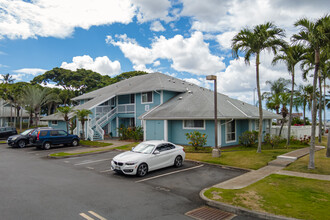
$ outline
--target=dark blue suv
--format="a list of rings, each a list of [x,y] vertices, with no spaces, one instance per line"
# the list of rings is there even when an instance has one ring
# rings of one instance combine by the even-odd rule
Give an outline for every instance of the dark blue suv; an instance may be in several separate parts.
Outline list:
[[[35,143],[34,143],[37,148],[42,148],[46,150],[51,149],[49,148],[53,145],[58,145],[62,144],[66,145],[77,146],[79,145],[79,137],[76,135],[72,135],[63,130],[51,129],[47,130],[42,130],[38,131],[37,137]]]

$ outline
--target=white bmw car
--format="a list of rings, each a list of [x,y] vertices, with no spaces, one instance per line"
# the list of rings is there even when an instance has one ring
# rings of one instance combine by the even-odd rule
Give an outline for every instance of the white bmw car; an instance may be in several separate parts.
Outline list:
[[[130,175],[144,176],[150,171],[170,166],[180,167],[183,163],[185,156],[184,148],[182,146],[176,145],[172,143],[163,141],[147,141],[139,144],[130,151],[122,153],[114,157],[111,163],[111,169],[118,172]]]

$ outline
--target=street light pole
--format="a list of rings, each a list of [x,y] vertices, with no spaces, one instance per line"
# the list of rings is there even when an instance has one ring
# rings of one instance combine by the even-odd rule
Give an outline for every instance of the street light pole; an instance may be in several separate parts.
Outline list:
[[[215,147],[212,152],[212,157],[220,157],[221,153],[218,147],[218,127],[217,110],[217,77],[214,75],[209,75],[205,77],[207,78],[205,79],[209,80],[213,80],[214,82],[214,121],[215,139]]]

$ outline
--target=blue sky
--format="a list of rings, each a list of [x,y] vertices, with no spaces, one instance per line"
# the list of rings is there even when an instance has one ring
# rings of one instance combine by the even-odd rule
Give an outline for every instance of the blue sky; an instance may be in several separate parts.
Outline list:
[[[304,17],[315,19],[329,13],[330,2],[321,0],[312,1],[308,0],[200,0],[58,0],[34,0],[30,1],[14,0],[0,0],[0,74],[11,73],[17,81],[28,81],[50,69],[57,67],[72,69],[81,68],[89,69],[111,77],[126,71],[141,70],[152,72],[159,71],[211,89],[213,85],[205,80],[205,75],[215,74],[219,77],[218,91],[249,103],[253,103],[253,91],[255,87],[255,69],[252,61],[250,66],[246,65],[242,59],[233,60],[231,56],[230,43],[231,38],[243,27],[249,27],[269,21],[286,30],[287,40],[298,30],[292,24],[300,18]],[[263,92],[267,90],[266,80],[275,80],[281,77],[290,78],[284,65],[271,66],[273,55],[265,52],[261,59],[261,84]],[[303,83],[299,68],[296,79],[298,84]]]

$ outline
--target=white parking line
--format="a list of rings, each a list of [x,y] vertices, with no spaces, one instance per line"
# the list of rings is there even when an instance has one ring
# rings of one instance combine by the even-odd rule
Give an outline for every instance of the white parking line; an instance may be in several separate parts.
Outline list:
[[[103,161],[112,160],[112,158],[107,159],[98,160],[90,161],[92,160],[83,162],[75,164],[74,163],[75,166],[84,165],[86,164],[99,162]]]
[[[92,211],[88,211],[88,213],[92,215],[101,220],[107,220],[107,219]],[[79,215],[84,218],[88,220],[95,220],[95,219],[91,217],[84,213],[80,213]]]
[[[95,220],[84,213],[80,213],[79,215],[84,218],[88,220]]]
[[[177,173],[186,171],[202,167],[203,165],[204,167],[203,163],[202,165],[197,166],[184,169],[175,171],[169,173],[163,174],[156,176],[144,179],[138,181],[134,181],[137,183],[146,181],[154,179],[165,176]]]
[[[107,219],[103,217],[92,211],[88,211],[88,212],[101,220],[107,220]]]
[[[100,173],[103,173],[112,171],[113,170],[110,169],[106,170],[100,171]]]

